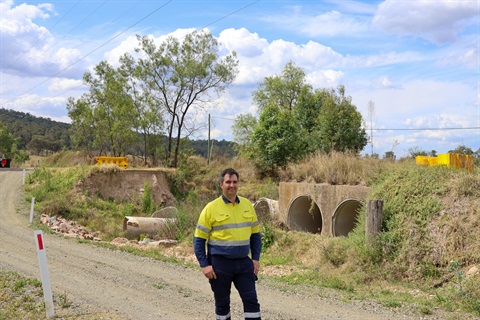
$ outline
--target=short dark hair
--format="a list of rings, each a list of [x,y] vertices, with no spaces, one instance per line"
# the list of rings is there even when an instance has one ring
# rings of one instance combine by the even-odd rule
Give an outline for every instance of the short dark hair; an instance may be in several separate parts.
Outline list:
[[[224,176],[227,174],[231,176],[234,175],[236,175],[238,180],[240,178],[238,172],[232,168],[226,168],[228,169],[224,169],[220,174],[219,180],[221,184],[224,180]]]

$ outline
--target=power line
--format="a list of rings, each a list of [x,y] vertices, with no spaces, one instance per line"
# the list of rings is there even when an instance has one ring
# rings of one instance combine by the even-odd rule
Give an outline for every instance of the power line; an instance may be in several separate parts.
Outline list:
[[[220,21],[224,19],[249,7],[255,4],[256,3],[260,2],[262,0],[256,0],[245,6],[238,9],[237,10],[230,13],[214,21],[209,23],[201,28],[202,29],[207,27]]]
[[[445,128],[394,128],[390,129],[386,128],[381,128],[377,129],[373,128],[372,130],[381,131],[427,131],[431,130],[435,131],[452,130],[473,130],[480,129],[480,127],[449,127]]]
[[[29,92],[37,88],[48,81],[52,79],[56,76],[73,66],[104,46],[112,41],[127,31],[146,19],[173,1],[174,0],[169,0],[164,4],[151,12],[130,26],[110,39],[94,49],[82,57],[56,73],[38,84],[31,88],[16,96],[16,98]],[[4,103],[2,107],[7,104],[14,101],[16,99],[13,98]]]
[[[44,33],[31,45],[29,50],[27,50],[22,54],[18,56],[15,60],[8,65],[6,69],[8,69],[15,63],[19,60],[28,52],[33,49],[33,48],[39,41],[43,39],[46,33]],[[79,0],[70,8],[68,12],[58,19],[49,30],[53,30],[58,23],[64,19],[67,15],[73,11],[73,9],[83,0]]]

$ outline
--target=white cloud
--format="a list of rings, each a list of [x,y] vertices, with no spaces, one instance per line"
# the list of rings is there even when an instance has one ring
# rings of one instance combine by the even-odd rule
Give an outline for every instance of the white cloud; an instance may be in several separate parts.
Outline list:
[[[399,0],[386,0],[380,4],[373,20],[373,24],[383,29],[388,33],[402,35],[419,36],[437,43],[445,43],[455,41],[459,32],[464,28],[466,24],[475,23],[469,20],[479,14],[478,1],[472,0],[461,1],[441,0],[432,1],[428,0],[405,1]]]
[[[51,84],[48,88],[51,91],[65,91],[73,89],[76,89],[83,86],[83,81],[81,80],[68,79],[60,78],[56,78],[52,79]]]
[[[356,16],[343,14],[338,11],[332,10],[325,12],[318,13],[310,11],[305,13],[306,10],[312,10],[312,8],[302,8],[296,5],[288,15],[271,15],[262,19],[272,24],[279,28],[284,29],[305,35],[309,37],[317,37],[324,36],[331,37],[341,35],[355,36],[357,34],[363,33],[369,30],[370,24],[366,17],[360,15]]]
[[[55,75],[78,60],[80,56],[80,51],[76,49],[64,48],[54,51],[53,47],[55,40],[52,34],[45,28],[38,25],[34,22],[37,19],[47,19],[55,14],[53,5],[49,4],[30,5],[22,4],[14,7],[13,1],[5,1],[0,4],[0,36],[2,40],[2,44],[0,47],[0,54],[2,58],[1,66],[2,72],[13,74],[17,74],[26,75],[30,77],[47,77]],[[81,74],[76,67],[65,71],[65,76],[70,76],[79,77]]]

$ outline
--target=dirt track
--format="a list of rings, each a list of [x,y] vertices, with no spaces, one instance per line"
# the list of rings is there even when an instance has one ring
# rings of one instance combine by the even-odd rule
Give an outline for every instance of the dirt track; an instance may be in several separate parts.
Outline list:
[[[87,315],[94,311],[108,312],[112,319],[160,319],[171,320],[214,319],[214,312],[212,296],[208,283],[199,270],[161,262],[99,247],[52,235],[45,235],[45,242],[49,272],[54,296],[65,294],[80,315]],[[298,320],[309,319],[379,320],[392,319],[442,319],[435,316],[402,315],[371,302],[354,302],[346,303],[323,297],[326,293],[320,289],[283,288],[279,290],[270,285],[268,279],[261,279],[257,285],[262,312],[262,319],[294,319]],[[0,173],[0,185],[2,189],[0,196],[0,270],[15,271],[24,276],[41,279],[35,245],[34,230],[28,225],[29,204],[25,202],[22,189],[23,171],[2,171]],[[232,319],[242,319],[241,303],[234,288],[232,294]]]

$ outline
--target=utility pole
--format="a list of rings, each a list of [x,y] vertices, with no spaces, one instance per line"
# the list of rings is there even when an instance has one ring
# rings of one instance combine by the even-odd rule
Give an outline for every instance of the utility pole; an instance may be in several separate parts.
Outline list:
[[[207,164],[210,164],[210,113],[208,116],[208,136],[207,153]]]

